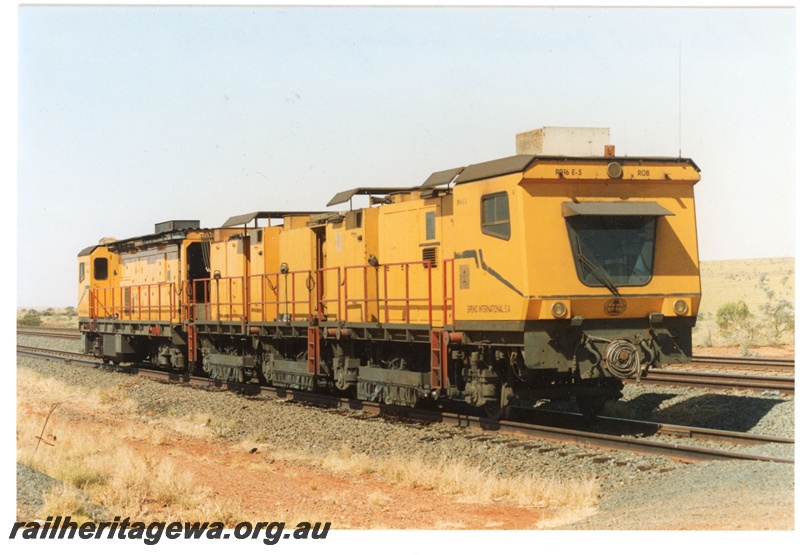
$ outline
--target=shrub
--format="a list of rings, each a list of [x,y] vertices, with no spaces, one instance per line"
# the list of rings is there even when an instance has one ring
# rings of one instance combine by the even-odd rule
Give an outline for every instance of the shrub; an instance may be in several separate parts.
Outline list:
[[[760,306],[760,309],[765,317],[764,328],[768,339],[776,343],[780,343],[783,335],[787,333],[793,335],[795,327],[793,303],[785,300],[775,301],[770,301]]]
[[[41,316],[38,311],[32,309],[27,311],[23,316],[17,319],[17,326],[32,326],[37,327],[42,325],[42,320]]]
[[[734,302],[730,302],[723,305],[717,310],[716,321],[719,327],[721,335],[726,339],[746,347],[754,344],[759,332],[759,327],[745,302],[741,300]]]
[[[793,334],[794,330],[794,308],[791,302],[784,300],[775,300],[775,291],[768,284],[767,274],[763,274],[758,284],[767,297],[767,302],[759,307],[763,321],[762,326],[767,340],[777,343],[781,341],[782,336],[786,333]],[[786,275],[781,280],[781,284],[785,285],[790,276]]]

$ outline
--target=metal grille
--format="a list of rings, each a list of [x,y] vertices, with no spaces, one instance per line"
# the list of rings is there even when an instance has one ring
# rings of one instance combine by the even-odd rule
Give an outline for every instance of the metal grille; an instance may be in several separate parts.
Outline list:
[[[437,267],[437,255],[435,247],[431,247],[427,248],[423,248],[422,253],[422,258],[423,262],[429,262],[432,268]]]

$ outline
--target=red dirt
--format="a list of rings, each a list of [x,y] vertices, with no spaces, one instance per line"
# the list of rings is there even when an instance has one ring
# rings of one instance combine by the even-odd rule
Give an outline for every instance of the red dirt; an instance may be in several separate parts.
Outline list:
[[[333,529],[414,529],[418,530],[449,529],[535,529],[538,521],[552,511],[539,508],[523,508],[503,502],[488,504],[463,503],[452,497],[444,496],[431,491],[391,484],[370,475],[339,475],[305,462],[275,460],[268,451],[251,454],[223,442],[207,442],[184,438],[171,438],[168,443],[156,446],[142,444],[135,447],[146,450],[150,457],[171,457],[178,468],[189,468],[196,484],[213,489],[215,497],[237,499],[249,510],[263,516],[264,521],[280,519],[285,516],[317,521],[331,521]]]

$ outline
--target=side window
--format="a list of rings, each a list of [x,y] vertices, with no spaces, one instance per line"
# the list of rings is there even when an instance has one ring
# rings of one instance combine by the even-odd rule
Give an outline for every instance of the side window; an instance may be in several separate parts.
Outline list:
[[[347,230],[354,229],[362,227],[362,210],[355,211],[350,211],[345,214],[345,229]]]
[[[83,282],[85,278],[85,264],[86,263],[82,262],[79,265],[79,283]]]
[[[484,196],[481,200],[481,222],[482,232],[487,235],[500,238],[506,240],[510,239],[510,223],[508,195],[505,191],[501,193]]]
[[[108,258],[94,258],[93,275],[94,280],[104,280],[108,279]]]
[[[431,211],[425,213],[425,223],[426,237],[426,241],[435,240],[436,231],[435,228],[435,212]]]

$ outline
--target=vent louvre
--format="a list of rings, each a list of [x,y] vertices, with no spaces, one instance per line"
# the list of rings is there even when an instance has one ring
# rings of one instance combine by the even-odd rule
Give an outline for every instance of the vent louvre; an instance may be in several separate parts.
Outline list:
[[[422,258],[423,262],[427,261],[430,262],[432,268],[437,268],[437,258],[436,247],[431,247],[427,248],[422,248]]]

